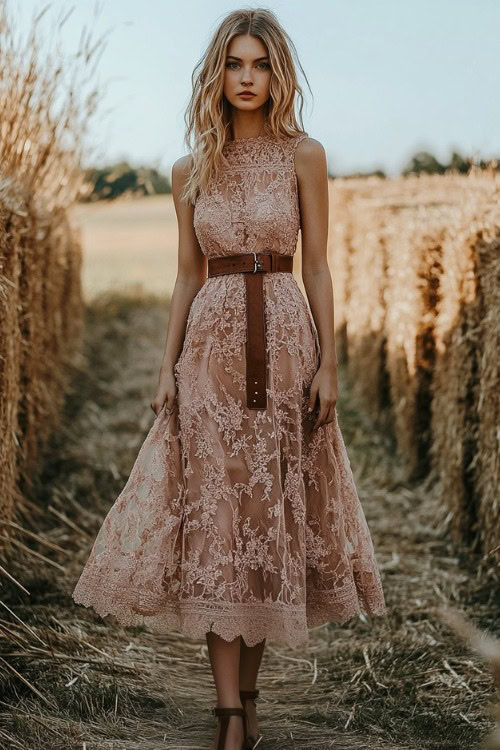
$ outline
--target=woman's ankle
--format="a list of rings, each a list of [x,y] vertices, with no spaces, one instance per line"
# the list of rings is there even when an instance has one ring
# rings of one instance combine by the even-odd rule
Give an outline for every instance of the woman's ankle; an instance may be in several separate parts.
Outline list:
[[[229,698],[225,698],[217,699],[216,704],[215,704],[217,708],[243,708],[242,702],[240,699],[239,694],[238,697],[233,699]]]

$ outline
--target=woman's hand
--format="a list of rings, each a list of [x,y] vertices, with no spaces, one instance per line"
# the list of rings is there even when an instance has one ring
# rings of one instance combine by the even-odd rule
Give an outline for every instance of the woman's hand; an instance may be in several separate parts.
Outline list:
[[[165,405],[170,412],[176,398],[177,388],[173,370],[168,370],[170,371],[160,373],[159,384],[154,398],[150,405],[157,417],[164,405]]]
[[[335,409],[338,398],[338,389],[337,366],[320,365],[311,383],[308,407],[310,413],[314,408],[318,396],[320,401],[318,418],[313,426],[313,431],[319,427],[331,422],[335,419]]]

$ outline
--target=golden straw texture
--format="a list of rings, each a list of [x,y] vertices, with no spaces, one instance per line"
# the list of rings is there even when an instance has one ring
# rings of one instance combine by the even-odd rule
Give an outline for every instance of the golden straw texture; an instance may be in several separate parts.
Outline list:
[[[499,436],[500,394],[498,358],[500,331],[500,175],[476,170],[468,175],[424,176],[383,180],[335,180],[332,190],[331,263],[336,293],[335,309],[340,358],[347,363],[355,388],[381,425],[392,426],[410,478],[420,478],[433,471],[439,482],[444,509],[458,538],[480,546],[489,560],[500,559],[500,515],[498,491],[500,462]]]

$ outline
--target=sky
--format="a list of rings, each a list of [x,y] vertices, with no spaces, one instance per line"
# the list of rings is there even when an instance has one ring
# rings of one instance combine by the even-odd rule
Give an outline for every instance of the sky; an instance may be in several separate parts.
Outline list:
[[[105,34],[106,44],[95,79],[105,92],[99,116],[94,118],[89,136],[104,162],[126,159],[133,165],[155,166],[169,174],[172,163],[186,152],[184,114],[191,92],[191,74],[222,17],[233,9],[265,7],[273,10],[293,41],[313,95],[299,70],[299,80],[305,96],[303,119],[305,130],[324,145],[332,175],[381,168],[388,174],[398,174],[417,150],[430,150],[440,159],[447,162],[453,149],[480,159],[500,156],[500,109],[499,82],[500,58],[500,0],[289,0],[264,4],[190,0],[53,0],[48,15],[74,8],[61,33],[63,46],[70,54],[76,50],[83,25],[93,29],[95,38]],[[40,10],[49,3],[38,0],[20,0],[16,5],[21,25],[27,23],[34,9]]]

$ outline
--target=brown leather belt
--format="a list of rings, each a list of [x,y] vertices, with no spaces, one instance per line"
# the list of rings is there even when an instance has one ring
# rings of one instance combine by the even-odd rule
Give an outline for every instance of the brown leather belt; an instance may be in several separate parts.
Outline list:
[[[254,409],[267,409],[266,375],[267,371],[263,282],[262,274],[272,272],[293,272],[293,256],[286,256],[275,253],[252,253],[213,257],[208,259],[208,277],[213,276],[241,272],[245,273],[247,328],[246,357],[246,380],[247,408]]]

